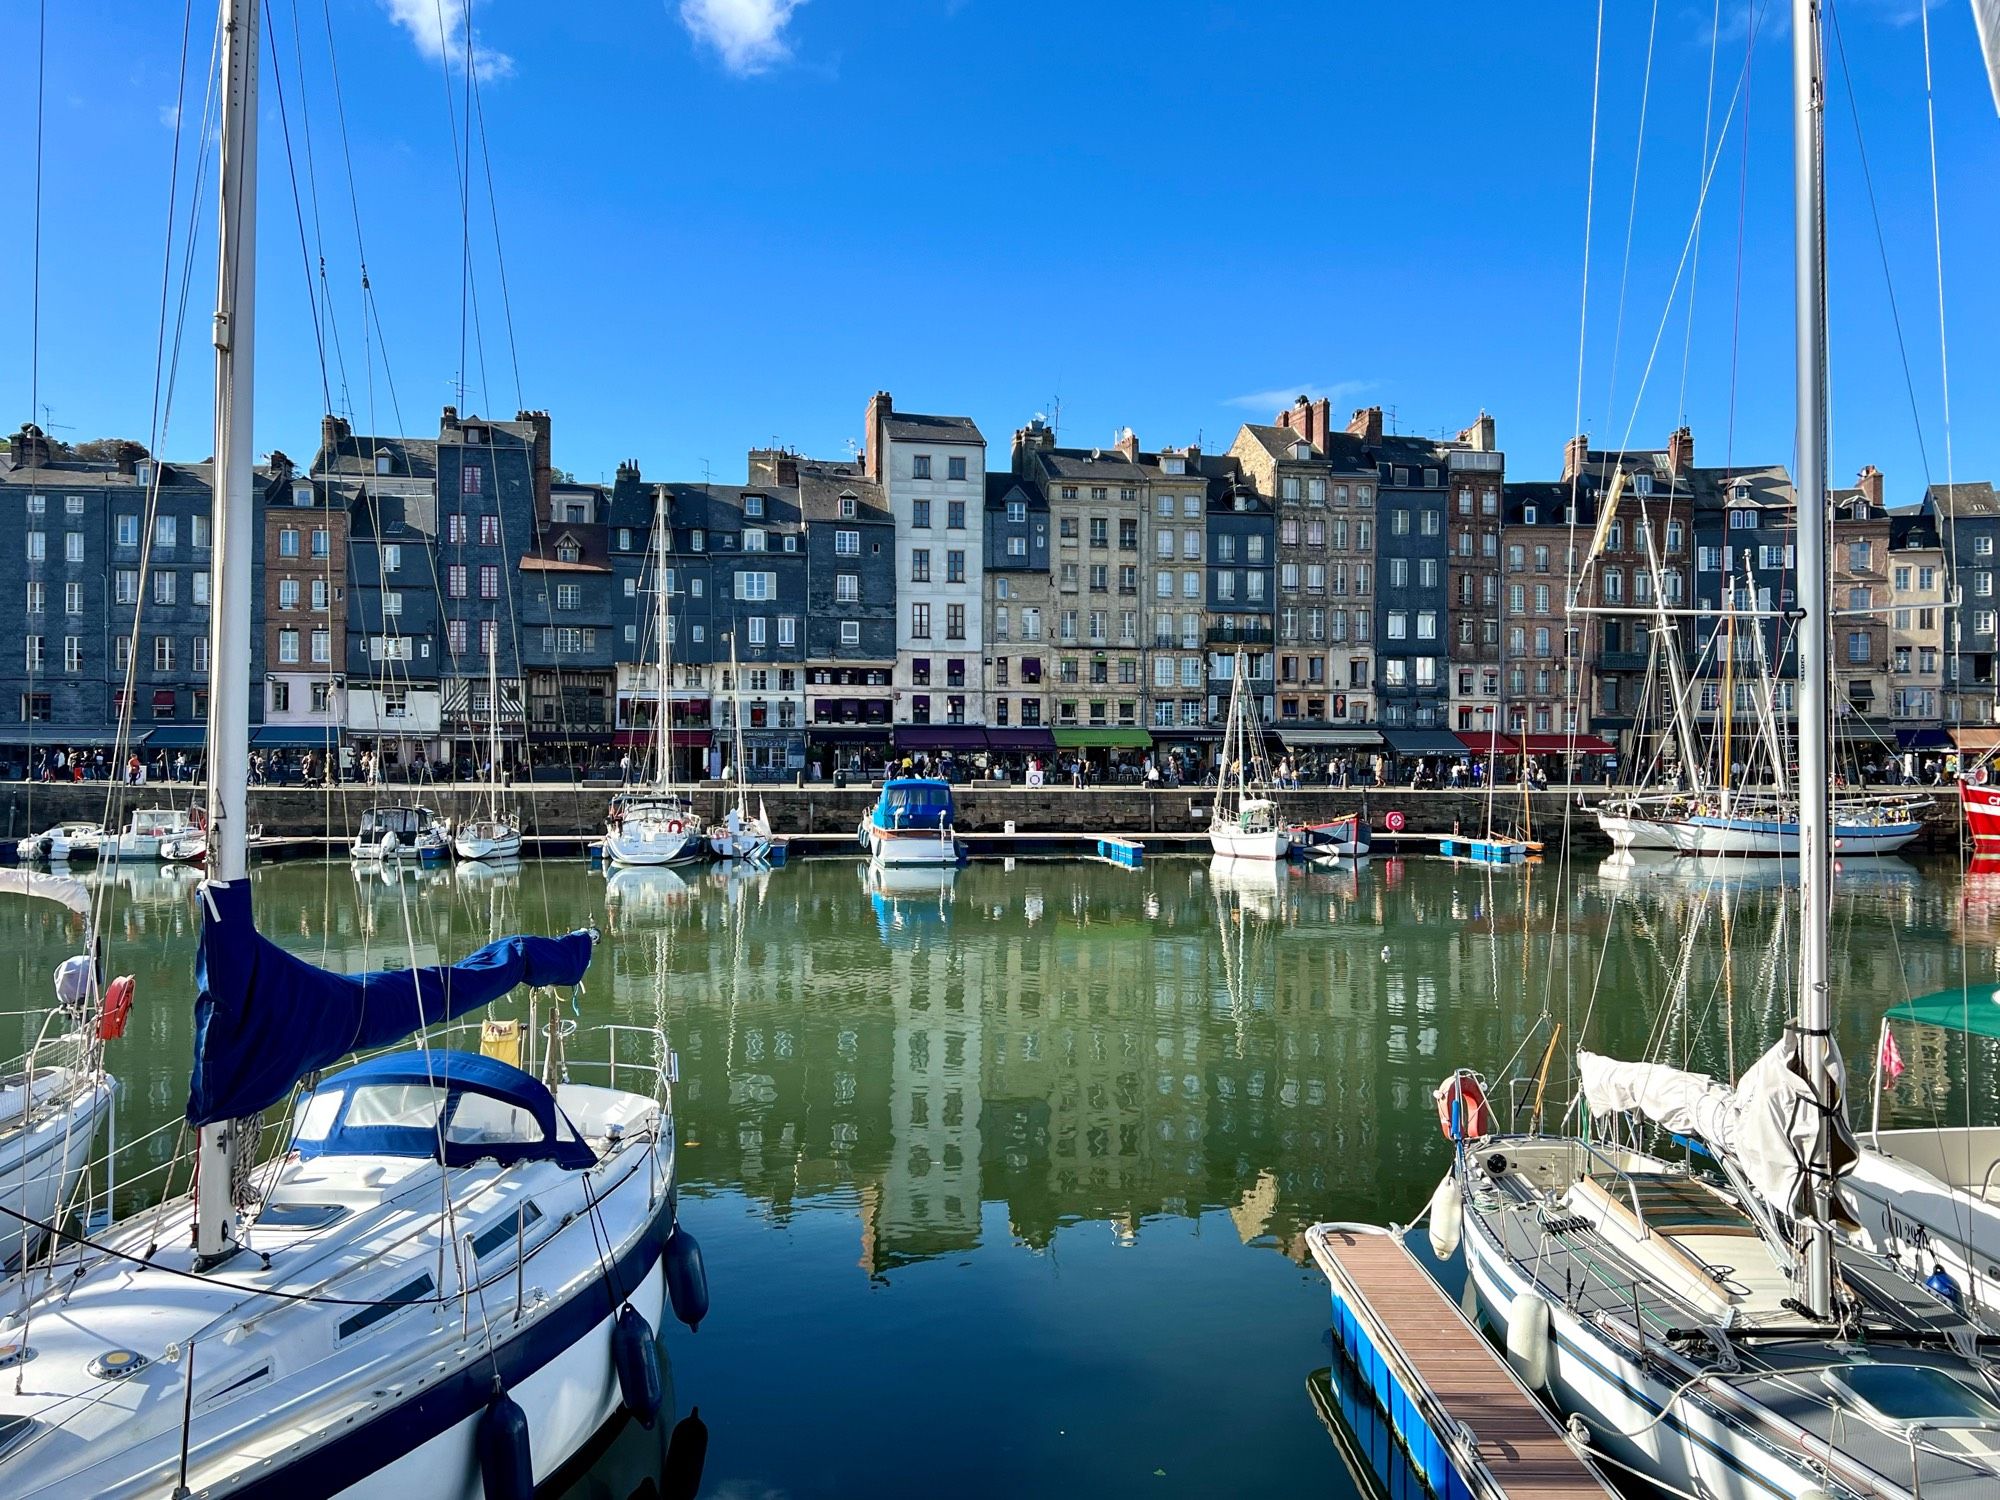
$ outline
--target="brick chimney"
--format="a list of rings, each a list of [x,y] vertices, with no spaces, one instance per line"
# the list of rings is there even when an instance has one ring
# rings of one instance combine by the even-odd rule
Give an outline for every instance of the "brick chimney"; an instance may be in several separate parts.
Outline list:
[[[1013,435],[1010,456],[1010,470],[1016,477],[1026,477],[1033,454],[1052,450],[1054,443],[1054,432],[1040,416],[1036,416],[1024,427],[1016,430]]]
[[[52,445],[39,427],[31,422],[23,424],[12,445],[15,468],[38,468],[48,465],[52,460]]]
[[[779,487],[796,489],[799,484],[799,468],[798,459],[795,454],[781,454],[776,461],[776,482]]]
[[[1497,446],[1495,420],[1483,410],[1474,423],[1459,433],[1458,439],[1473,451],[1482,452],[1493,452]]]
[[[543,410],[517,412],[516,421],[531,427],[530,453],[535,503],[534,515],[540,520],[551,517],[552,461],[552,424],[550,414]]]
[[[878,483],[882,480],[885,437],[883,430],[883,419],[893,412],[893,398],[887,391],[878,391],[868,400],[864,420],[864,478]]]
[[[276,478],[282,481],[288,481],[297,469],[292,460],[281,450],[273,449],[268,457],[267,464]],[[121,452],[121,472],[133,472],[124,466],[123,456]]]
[[[1367,408],[1357,409],[1350,417],[1347,428],[1349,434],[1370,445],[1381,443],[1383,432],[1383,414],[1380,406],[1372,406]]]
[[[351,437],[351,426],[345,418],[332,414],[322,416],[320,431],[321,452],[330,455],[335,451],[339,442]]]
[[[1575,436],[1566,443],[1562,474],[1561,478],[1566,481],[1576,477],[1588,463],[1589,443],[1588,434]]]
[[[1856,485],[1871,505],[1879,509],[1884,506],[1884,476],[1874,465],[1870,464],[1862,469],[1857,477]]]
[[[1117,450],[1129,461],[1136,463],[1139,449],[1138,441],[1135,431],[1128,426],[1121,429],[1115,445]]]
[[[1694,461],[1694,439],[1690,428],[1684,425],[1675,430],[1670,436],[1668,446],[1669,470],[1676,476],[1685,476],[1691,471]]]

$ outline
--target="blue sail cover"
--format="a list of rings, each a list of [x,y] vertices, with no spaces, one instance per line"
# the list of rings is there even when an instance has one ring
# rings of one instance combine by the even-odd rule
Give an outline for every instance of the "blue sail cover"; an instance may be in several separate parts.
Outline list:
[[[254,930],[249,879],[207,885],[196,972],[195,1051],[186,1116],[193,1127],[251,1115],[282,1101],[300,1079],[356,1051],[389,1046],[421,1029],[483,1006],[523,984],[564,986],[580,982],[592,957],[594,934],[580,930],[559,938],[512,936],[495,941],[455,964],[345,976],[322,970],[265,939]]]

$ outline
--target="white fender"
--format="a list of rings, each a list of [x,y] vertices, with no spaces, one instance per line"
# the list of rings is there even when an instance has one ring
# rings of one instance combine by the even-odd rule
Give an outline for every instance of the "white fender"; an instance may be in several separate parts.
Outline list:
[[[1542,1297],[1531,1292],[1523,1292],[1515,1297],[1508,1311],[1506,1327],[1506,1350],[1524,1384],[1538,1390],[1545,1388],[1548,1379],[1550,1351],[1550,1306]]]
[[[1460,1242],[1462,1227],[1462,1196],[1454,1175],[1447,1174],[1439,1183],[1430,1200],[1428,1210],[1429,1216],[1428,1237],[1432,1249],[1441,1260],[1448,1260],[1456,1251]]]

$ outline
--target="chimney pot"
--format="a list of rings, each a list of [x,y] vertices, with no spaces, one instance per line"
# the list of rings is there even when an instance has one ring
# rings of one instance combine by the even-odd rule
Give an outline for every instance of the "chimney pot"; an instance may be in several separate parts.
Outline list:
[[[1670,435],[1668,448],[1669,466],[1672,473],[1677,476],[1684,476],[1692,469],[1694,460],[1694,441],[1691,429],[1683,424]]]
[[[1349,434],[1370,445],[1380,444],[1383,433],[1383,415],[1381,406],[1357,409],[1351,416],[1347,428]]]

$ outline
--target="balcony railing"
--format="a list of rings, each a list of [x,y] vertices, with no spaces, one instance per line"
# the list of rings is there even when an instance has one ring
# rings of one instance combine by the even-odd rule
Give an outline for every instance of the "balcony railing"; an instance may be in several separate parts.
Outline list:
[[[1206,632],[1206,643],[1213,645],[1270,645],[1274,643],[1274,630],[1270,627],[1233,627],[1209,626]]]

